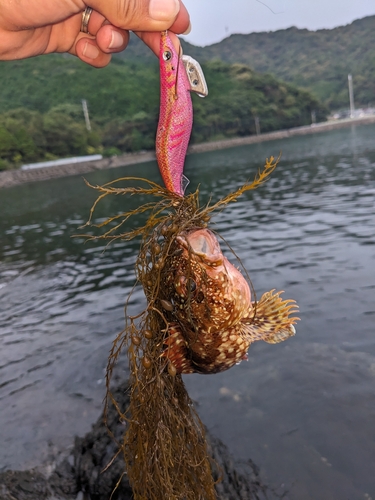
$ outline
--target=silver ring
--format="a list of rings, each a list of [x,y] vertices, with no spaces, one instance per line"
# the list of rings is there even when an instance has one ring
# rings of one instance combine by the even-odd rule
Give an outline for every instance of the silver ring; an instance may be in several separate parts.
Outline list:
[[[81,32],[89,34],[88,28],[88,24],[90,19],[91,13],[92,15],[93,9],[90,7],[86,7],[82,15],[81,29],[80,30]]]

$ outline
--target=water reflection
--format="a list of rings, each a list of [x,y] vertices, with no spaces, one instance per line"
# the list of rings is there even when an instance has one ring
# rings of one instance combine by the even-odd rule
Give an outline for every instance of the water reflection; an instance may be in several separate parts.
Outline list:
[[[286,296],[299,299],[302,320],[296,337],[276,347],[258,343],[250,348],[248,363],[211,377],[193,376],[184,377],[204,422],[230,446],[236,457],[253,458],[272,485],[286,483],[292,499],[343,498],[363,498],[366,493],[375,497],[372,466],[374,462],[375,372],[375,241],[374,230],[375,160],[374,125],[191,156],[185,169],[193,190],[200,183],[203,203],[212,195],[213,201],[239,186],[245,179],[251,179],[266,156],[282,154],[282,161],[272,177],[261,189],[245,194],[239,201],[215,216],[214,225],[241,258],[259,295],[270,288],[286,289]],[[138,242],[118,242],[105,249],[103,245],[71,237],[86,220],[95,195],[78,176],[0,191],[0,396],[2,408],[0,419],[0,467],[25,467],[47,460],[56,450],[70,443],[74,434],[84,433],[98,416],[103,395],[103,377],[108,351],[115,334],[123,328],[123,307],[134,278],[133,269]],[[160,182],[154,162],[86,176],[95,185],[126,175],[140,175]],[[97,222],[104,216],[137,206],[139,199],[118,197],[105,200],[95,216]],[[137,312],[144,298],[138,289],[129,306]],[[127,368],[125,359],[118,369],[125,377]]]

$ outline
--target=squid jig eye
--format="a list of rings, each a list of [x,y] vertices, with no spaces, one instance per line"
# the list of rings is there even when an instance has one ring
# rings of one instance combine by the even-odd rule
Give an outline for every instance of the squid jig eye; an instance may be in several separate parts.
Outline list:
[[[172,53],[168,50],[166,50],[163,54],[163,58],[165,61],[169,61],[172,57]]]

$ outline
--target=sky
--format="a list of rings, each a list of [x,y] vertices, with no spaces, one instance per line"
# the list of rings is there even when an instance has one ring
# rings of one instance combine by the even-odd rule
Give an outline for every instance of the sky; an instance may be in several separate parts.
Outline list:
[[[233,33],[246,33],[265,31],[275,31],[293,26],[315,30],[325,28],[329,29],[348,24],[355,20],[371,15],[375,15],[375,0],[183,0],[191,16],[192,30],[190,34],[184,37],[188,41],[193,44],[203,46],[218,42]]]

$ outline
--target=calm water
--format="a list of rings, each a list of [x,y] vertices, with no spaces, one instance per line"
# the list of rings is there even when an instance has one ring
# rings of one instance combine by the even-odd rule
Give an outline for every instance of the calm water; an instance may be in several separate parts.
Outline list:
[[[227,444],[237,459],[253,459],[260,467],[265,480],[294,500],[315,499],[375,499],[375,126],[368,126],[273,142],[188,157],[186,172],[194,189],[199,182],[204,200],[212,193],[214,201],[253,176],[265,157],[283,152],[282,161],[270,180],[263,187],[244,196],[215,218],[216,228],[234,248],[248,270],[258,295],[273,288],[286,290],[285,296],[298,299],[301,319],[296,337],[278,345],[254,344],[249,351],[249,361],[215,376],[188,375],[184,379],[206,425]],[[111,342],[123,326],[123,305],[133,282],[133,268],[138,243],[116,243],[103,252],[103,245],[71,237],[86,220],[94,195],[79,176],[0,190],[0,468],[24,468],[46,462],[73,441],[73,435],[85,433],[100,413],[104,392],[103,375]],[[159,181],[155,163],[87,175],[92,183],[103,183],[123,175],[140,175]],[[107,201],[96,217],[115,213],[122,207],[136,206],[137,200],[118,198]],[[131,310],[139,311],[143,300],[140,290],[132,298]],[[125,378],[127,369],[125,356],[118,373]]]

